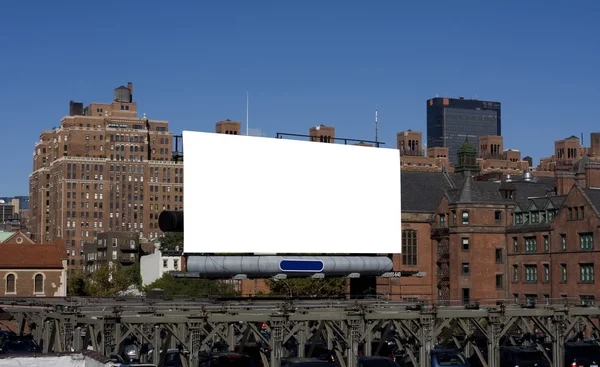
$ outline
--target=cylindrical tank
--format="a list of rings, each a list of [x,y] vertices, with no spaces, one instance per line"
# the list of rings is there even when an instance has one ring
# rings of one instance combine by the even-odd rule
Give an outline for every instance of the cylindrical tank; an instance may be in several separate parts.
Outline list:
[[[158,221],[159,223],[159,227],[162,232],[183,232],[183,211],[162,211],[159,217]]]
[[[377,275],[392,271],[393,267],[392,259],[382,256],[214,256],[188,255],[186,268],[187,272],[198,272],[202,277],[230,278],[242,273],[250,277],[270,277],[276,274],[285,273],[290,277],[299,276],[306,276],[306,273],[283,272],[280,267],[281,260],[301,259],[322,261],[323,267],[322,273],[326,276],[346,276],[353,273],[358,273],[362,276]]]

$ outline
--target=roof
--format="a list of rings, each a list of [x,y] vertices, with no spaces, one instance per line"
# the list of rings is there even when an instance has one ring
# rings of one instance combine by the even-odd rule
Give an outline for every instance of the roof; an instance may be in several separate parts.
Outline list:
[[[401,171],[401,184],[402,188],[401,193],[401,207],[402,211],[411,212],[422,212],[433,213],[437,210],[438,206],[446,191],[457,185],[461,182],[461,175],[455,174],[448,174],[444,172],[421,172]]]
[[[526,181],[521,177],[516,177],[507,182],[493,181],[476,181],[470,176],[464,178],[462,174],[455,173],[449,174],[445,172],[431,172],[401,171],[402,188],[401,195],[402,200],[401,207],[403,212],[435,213],[442,198],[446,195],[451,203],[488,204],[512,204],[514,200],[505,200],[499,189],[515,191],[516,201],[523,211],[529,207],[531,198],[543,198],[549,193],[553,193],[555,189],[554,179],[533,177]],[[554,207],[560,207],[565,197],[550,196]],[[598,204],[600,209],[600,190],[596,190],[598,195]]]
[[[19,243],[17,244],[24,243],[32,244],[35,242],[34,241],[21,231],[17,230],[19,231],[1,232],[0,233],[7,235],[4,235],[0,236],[0,243],[4,244],[13,243]]]
[[[573,166],[572,168],[572,172],[577,173],[585,173],[585,166],[587,163],[592,161],[590,157],[588,155],[584,155],[584,157],[576,162]]]
[[[554,192],[555,188],[555,185],[553,181],[543,180],[536,181],[528,181],[512,182],[516,189],[516,201],[524,211],[530,204],[529,200],[532,198],[546,197],[547,193]]]
[[[10,232],[0,231],[0,243],[1,243],[9,239],[15,234],[14,232]]]
[[[596,210],[600,211],[600,189],[582,189],[585,194],[589,199],[591,203],[595,206]]]
[[[54,244],[2,244],[2,256],[0,256],[0,269],[63,269],[61,252],[58,246]]]
[[[477,150],[476,149],[468,139],[467,137],[464,142],[459,148],[457,152],[460,153],[476,153]]]
[[[503,198],[500,192],[500,183],[496,182],[476,181],[471,176],[467,176],[462,182],[458,189],[453,193],[449,195],[450,199],[450,202],[457,204],[462,204],[466,203],[475,204],[480,203],[493,204],[512,203],[512,200],[506,199]]]

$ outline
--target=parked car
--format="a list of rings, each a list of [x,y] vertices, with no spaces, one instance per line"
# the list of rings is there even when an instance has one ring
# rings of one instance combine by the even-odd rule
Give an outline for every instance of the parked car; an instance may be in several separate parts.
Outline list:
[[[0,338],[0,353],[5,354],[29,354],[42,353],[42,349],[35,341],[32,336],[3,335]]]

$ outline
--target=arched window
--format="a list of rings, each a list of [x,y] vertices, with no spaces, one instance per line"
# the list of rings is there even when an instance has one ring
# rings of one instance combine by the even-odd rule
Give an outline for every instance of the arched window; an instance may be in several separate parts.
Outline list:
[[[34,279],[34,293],[43,293],[44,289],[43,282],[43,275],[41,274],[37,274]]]
[[[6,278],[6,293],[15,293],[16,291],[16,278],[14,274],[8,274]]]

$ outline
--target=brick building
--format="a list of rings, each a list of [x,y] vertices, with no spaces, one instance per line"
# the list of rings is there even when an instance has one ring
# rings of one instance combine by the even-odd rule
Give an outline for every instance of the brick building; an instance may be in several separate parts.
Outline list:
[[[594,156],[594,148],[573,145],[574,138],[555,143],[558,148],[552,175],[542,175],[526,170],[520,175],[489,173],[482,174],[473,147],[466,143],[461,147],[455,172],[402,172],[402,255],[394,258],[394,271],[416,269],[429,275],[422,278],[378,279],[378,293],[393,293],[393,298],[420,299],[454,304],[479,302],[494,303],[499,300],[510,300],[521,303],[532,302],[548,302],[594,303],[600,290],[595,282],[596,265],[600,263],[600,252],[594,242],[600,227],[600,159]]]
[[[71,101],[69,115],[62,119],[60,127],[42,133],[35,147],[33,159],[33,171],[30,177],[30,204],[29,223],[32,239],[37,242],[52,242],[58,238],[64,238],[72,272],[83,265],[83,243],[96,241],[97,235],[104,231],[137,232],[141,238],[155,238],[161,235],[157,221],[158,216],[162,210],[180,210],[183,206],[183,163],[171,161],[173,134],[168,131],[168,121],[148,119],[145,115],[138,117],[136,103],[133,99],[133,88],[131,83],[114,89],[114,97],[112,103],[92,103],[84,108],[83,104]]]
[[[450,160],[449,148],[445,147],[430,147],[425,151],[423,148],[423,142],[422,133],[418,131],[407,130],[402,132],[397,133],[397,147],[400,151],[401,158],[402,170],[407,171],[432,172],[440,172],[445,169],[448,172],[453,172],[454,168]],[[476,160],[480,168],[481,174],[487,174],[494,173],[519,175],[525,170],[530,170],[531,164],[526,160],[521,158],[521,151],[513,149],[504,149],[504,141],[502,136],[494,136],[482,136],[478,138],[478,149],[475,149],[477,157]]]
[[[0,295],[7,296],[32,297],[36,296],[55,297],[65,297],[67,290],[67,270],[66,255],[63,242],[58,242],[57,244],[5,243],[1,244],[2,252],[0,259],[0,277],[3,281],[0,287]]]
[[[600,235],[600,179],[594,174],[587,177],[585,186],[574,182],[567,194],[535,198],[517,204],[512,225],[507,230],[507,236],[510,276],[507,292],[516,302],[537,302],[554,303],[561,302],[584,303],[593,303],[600,291],[595,282],[596,265],[600,265],[600,251],[595,241]],[[589,162],[585,166],[596,166],[599,162]],[[574,171],[579,168],[575,164]]]
[[[517,202],[522,202],[531,197],[543,196],[554,189],[554,180],[550,178],[537,178],[527,171],[518,176],[513,176],[510,182],[498,180],[482,181],[488,176],[479,174],[480,168],[473,145],[467,142],[457,151],[457,163],[453,172],[419,172],[402,170],[402,255],[394,255],[394,271],[416,271],[427,273],[423,278],[410,277],[395,279],[378,278],[377,283],[377,293],[389,294],[395,299],[420,299],[432,302],[440,301],[448,303],[470,303],[476,300],[492,302],[497,299],[505,299],[507,294],[507,263],[506,230],[513,220],[512,211]]]

